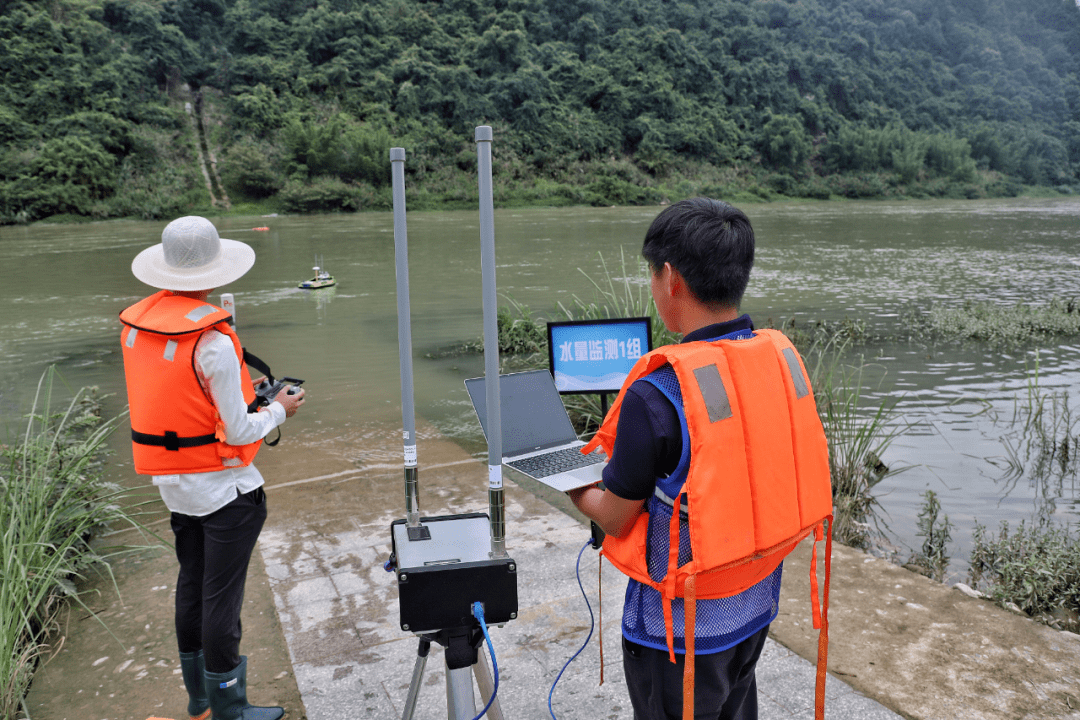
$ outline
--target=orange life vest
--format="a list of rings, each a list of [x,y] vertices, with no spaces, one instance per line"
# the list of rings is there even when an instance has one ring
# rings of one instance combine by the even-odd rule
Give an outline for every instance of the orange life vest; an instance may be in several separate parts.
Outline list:
[[[195,347],[200,337],[208,330],[217,330],[232,340],[240,366],[244,401],[250,405],[256,397],[239,339],[228,322],[231,317],[227,311],[205,302],[161,291],[124,310],[120,315],[124,328],[121,336],[132,431],[134,464],[137,473],[151,475],[207,472],[250,465],[263,441],[237,446],[227,444],[225,429],[217,409],[207,391],[200,382],[194,363]]]
[[[782,332],[758,329],[752,338],[669,345],[650,352],[636,363],[596,436],[581,451],[586,454],[601,445],[611,457],[622,401],[629,386],[636,380],[670,364],[681,386],[691,452],[690,468],[678,498],[671,498],[675,507],[686,507],[692,559],[678,567],[680,512],[672,512],[666,577],[657,582],[649,574],[646,557],[648,514],[642,513],[625,537],[606,536],[602,554],[627,575],[658,590],[663,600],[669,655],[675,660],[671,603],[674,598],[685,598],[686,654],[684,677],[684,717],[693,717],[694,600],[727,597],[742,592],[768,576],[795,546],[813,532],[816,541],[824,537],[824,522],[832,518],[832,497],[827,444],[810,385],[798,353]],[[820,629],[817,703],[823,715],[824,668],[827,649],[827,608],[831,527],[826,555],[824,605],[819,612],[815,553],[811,568],[814,626]]]

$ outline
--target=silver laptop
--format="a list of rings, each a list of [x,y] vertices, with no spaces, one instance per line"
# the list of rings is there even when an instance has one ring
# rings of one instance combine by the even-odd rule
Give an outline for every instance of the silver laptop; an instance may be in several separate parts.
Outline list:
[[[583,456],[579,449],[585,444],[578,439],[550,373],[546,369],[509,374],[500,376],[500,397],[503,455],[504,464],[559,491],[565,491],[593,484],[601,480],[606,458],[600,450]],[[488,427],[485,378],[466,379],[465,385],[486,436]]]

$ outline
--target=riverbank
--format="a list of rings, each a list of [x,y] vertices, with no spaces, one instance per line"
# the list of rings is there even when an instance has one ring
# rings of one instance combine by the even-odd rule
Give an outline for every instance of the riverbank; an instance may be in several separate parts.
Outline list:
[[[251,657],[251,698],[286,705],[291,720],[399,716],[415,657],[416,639],[398,629],[396,590],[381,565],[389,553],[389,525],[401,512],[401,469],[393,463],[352,464],[303,451],[265,457],[270,516],[250,572],[244,612],[245,636],[241,651]],[[1055,631],[883,561],[834,544],[830,608],[830,674],[842,682],[829,689],[829,718],[975,718],[991,720],[1080,717],[1080,637]],[[172,639],[171,602],[175,569],[167,552],[116,563],[120,597],[103,584],[94,604],[120,643],[85,613],[71,612],[64,626],[66,639],[55,658],[39,671],[26,704],[33,720],[177,718],[184,701]],[[491,633],[503,683],[499,694],[508,717],[546,717],[547,688],[567,658],[583,643],[590,623],[572,574],[575,555],[589,532],[582,521],[534,494],[522,483],[507,482],[508,549],[519,564],[519,619]],[[582,563],[583,582],[594,608],[603,607],[605,684],[597,688],[600,659],[596,637],[559,683],[554,706],[559,718],[630,718],[621,676],[618,622],[624,578],[605,562],[602,600],[596,594],[596,554],[587,550]],[[764,718],[809,717],[814,686],[790,681],[785,647],[805,659],[804,668],[816,660],[817,634],[810,626],[808,569],[810,549],[806,542],[787,559],[780,612],[770,631],[779,648],[764,657],[759,671]],[[429,429],[421,434],[421,506],[428,515],[486,510],[484,465]],[[427,666],[417,718],[444,715],[442,663],[437,651]],[[372,440],[371,454],[393,457],[397,438],[389,431]]]
[[[903,191],[880,193],[854,194],[824,190],[815,195],[801,194],[788,195],[770,188],[767,176],[759,181],[751,180],[725,188],[692,183],[689,191],[684,187],[666,189],[648,201],[631,203],[620,202],[618,197],[597,196],[590,199],[580,193],[552,193],[549,189],[531,194],[527,188],[514,192],[505,187],[494,198],[496,209],[612,207],[666,206],[670,202],[697,195],[711,196],[741,207],[778,203],[804,203],[813,205],[824,202],[917,202],[951,199],[1021,199],[1042,200],[1072,197],[1080,190],[1080,186],[1053,187],[1025,185],[1010,186],[1007,192],[943,192],[918,192],[910,194]],[[388,186],[379,192],[369,188],[357,193],[344,192],[349,196],[357,195],[355,206],[343,208],[339,203],[317,204],[301,209],[273,197],[260,199],[234,198],[227,208],[210,201],[185,208],[183,213],[214,218],[299,216],[333,213],[349,214],[392,211],[392,202]],[[475,209],[479,200],[471,177],[469,183],[441,198],[426,192],[417,198],[411,189],[408,204],[409,212],[460,210]],[[77,224],[148,219],[145,214],[104,218],[95,216],[65,213],[16,224],[25,225]]]

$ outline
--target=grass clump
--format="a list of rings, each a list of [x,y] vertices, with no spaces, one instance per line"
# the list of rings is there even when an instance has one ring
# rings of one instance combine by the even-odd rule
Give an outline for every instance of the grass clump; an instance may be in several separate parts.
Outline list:
[[[872,337],[865,320],[847,318],[837,321],[820,320],[798,323],[795,318],[785,319],[777,326],[771,317],[766,320],[766,327],[777,329],[784,333],[803,355],[814,352],[819,348],[840,347],[848,349],[853,345],[866,344]]]
[[[546,363],[547,345],[547,329],[545,321],[534,318],[530,309],[511,300],[512,308],[500,307],[497,313],[498,339],[500,353],[515,355],[530,355],[542,353]],[[482,351],[482,341],[479,349]]]
[[[904,431],[904,426],[896,424],[895,399],[885,398],[869,409],[864,399],[864,365],[844,365],[839,361],[847,345],[829,343],[812,347],[806,354],[818,409],[828,444],[834,506],[833,534],[837,542],[867,551],[885,537],[887,529],[880,517],[880,506],[873,490],[882,480],[905,469],[887,466],[881,459],[887,449]]]
[[[1006,344],[1015,344],[1040,341],[1056,336],[1080,335],[1080,306],[1075,299],[1053,298],[1043,305],[1031,305],[1019,304],[1009,306],[990,303],[969,301],[958,307],[933,306],[924,319],[926,327],[930,332],[948,337]]]
[[[107,557],[91,543],[94,533],[116,522],[131,521],[119,503],[123,489],[102,479],[106,439],[115,429],[119,419],[103,420],[95,389],[82,389],[61,411],[54,411],[53,385],[57,375],[52,368],[42,376],[25,429],[15,443],[0,447],[0,578],[0,718],[14,718],[22,702],[38,659],[50,651],[50,642],[57,630],[56,615],[68,600],[81,604],[75,582]]]
[[[952,538],[951,533],[954,528],[947,515],[941,513],[941,505],[934,491],[928,490],[923,494],[924,502],[918,515],[916,536],[923,538],[923,544],[912,556],[906,567],[933,579],[938,582],[944,582],[950,559],[948,546]]]
[[[497,326],[500,364],[528,367],[539,367],[547,363],[547,332],[546,321],[534,317],[531,309],[504,295],[511,307],[502,306],[497,309]],[[470,354],[479,354],[484,352],[484,339],[480,338],[440,349],[425,356],[432,359]]]
[[[1002,522],[996,537],[988,533],[985,527],[977,523],[973,532],[973,548],[971,552],[969,570],[969,584],[1003,606],[1011,602],[1037,620],[1052,627],[1075,632],[1080,631],[1080,537],[1073,536],[1070,530],[1043,519],[1032,526],[1021,522],[1013,533],[1006,522]]]

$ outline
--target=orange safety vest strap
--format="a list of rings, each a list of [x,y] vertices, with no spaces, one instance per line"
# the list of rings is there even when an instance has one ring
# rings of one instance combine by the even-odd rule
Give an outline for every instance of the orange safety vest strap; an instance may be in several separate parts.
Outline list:
[[[820,623],[818,650],[817,673],[815,691],[815,720],[824,720],[825,687],[826,681],[828,646],[828,621],[827,614],[828,610],[831,566],[831,552],[833,515],[827,517],[829,525],[826,540],[824,589],[823,593]],[[815,589],[815,599],[817,594]]]
[[[814,527],[814,538],[810,563],[811,606],[812,612],[812,624],[814,629],[820,629],[821,625],[821,616],[819,604],[819,590],[817,574],[817,543],[823,538],[823,528],[821,522]]]
[[[696,575],[690,575],[685,582],[684,589],[685,647],[683,687],[683,719],[694,719],[695,658],[696,604]]]

